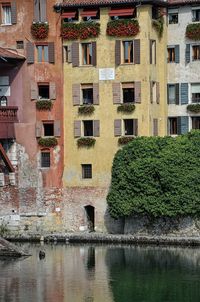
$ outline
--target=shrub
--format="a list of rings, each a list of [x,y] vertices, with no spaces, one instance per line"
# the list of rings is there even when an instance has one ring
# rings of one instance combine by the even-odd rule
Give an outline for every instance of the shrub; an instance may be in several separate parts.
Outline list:
[[[78,139],[77,142],[77,146],[80,147],[85,147],[89,148],[94,146],[96,141],[95,138],[87,137],[82,137]]]
[[[52,101],[50,100],[38,100],[36,103],[36,108],[39,110],[51,110],[52,106]]]
[[[31,26],[31,32],[32,36],[36,39],[43,39],[47,38],[49,30],[49,25],[46,23],[36,22],[38,23],[33,23]]]
[[[96,22],[83,22],[79,23],[68,23],[62,24],[61,31],[61,37],[64,39],[68,40],[85,39],[98,37],[100,33],[100,24]]]
[[[81,114],[85,114],[89,115],[93,113],[95,110],[94,106],[92,105],[83,105],[78,108],[78,113]]]
[[[134,139],[134,137],[124,136],[123,137],[119,137],[118,142],[119,145],[124,145],[128,143]]]
[[[119,105],[117,108],[117,110],[118,112],[131,113],[135,110],[135,105],[132,103],[126,103]]]
[[[106,31],[108,36],[119,37],[123,37],[136,36],[139,32],[140,29],[139,24],[137,20],[126,20],[120,19],[122,20],[113,20],[108,22],[107,27],[107,31]]]
[[[200,131],[196,130],[184,135],[175,138],[169,137],[138,137],[118,151],[113,162],[111,187],[107,197],[109,213],[115,218],[128,216],[134,214],[145,214],[151,217],[172,217],[188,215],[200,215],[200,160]]]
[[[164,20],[163,16],[159,17],[158,19],[154,20],[152,20],[152,26],[154,27],[158,34],[161,39],[163,33],[164,27]]]
[[[193,24],[188,24],[186,28],[186,31],[185,36],[190,39],[193,40],[200,40],[200,23],[195,23]]]
[[[57,145],[58,143],[56,138],[54,137],[41,137],[40,139],[39,137],[38,143],[40,146],[47,147],[53,147]]]
[[[191,112],[198,113],[200,112],[200,104],[190,104],[187,106],[187,110]]]

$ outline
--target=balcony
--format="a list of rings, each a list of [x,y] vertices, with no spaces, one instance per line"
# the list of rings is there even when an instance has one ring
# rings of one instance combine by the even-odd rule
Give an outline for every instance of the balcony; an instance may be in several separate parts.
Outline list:
[[[18,107],[14,106],[1,106],[0,109],[0,139],[2,139],[15,138],[14,123],[17,123],[18,121],[17,115]]]

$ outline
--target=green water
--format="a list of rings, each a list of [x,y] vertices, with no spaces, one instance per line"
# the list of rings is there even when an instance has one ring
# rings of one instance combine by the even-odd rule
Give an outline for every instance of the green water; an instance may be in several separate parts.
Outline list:
[[[200,302],[200,248],[192,248],[135,246],[75,245],[60,244],[54,245],[27,244],[22,246],[31,252],[32,256],[25,259],[9,261],[0,260],[0,302],[6,302],[114,302]],[[39,250],[44,250],[46,254],[46,258],[39,260]]]

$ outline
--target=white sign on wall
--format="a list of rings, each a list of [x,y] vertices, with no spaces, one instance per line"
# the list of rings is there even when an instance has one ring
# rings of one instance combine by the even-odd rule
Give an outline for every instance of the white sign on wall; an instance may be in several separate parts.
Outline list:
[[[114,80],[115,78],[115,69],[113,68],[100,68],[99,71],[99,80]]]

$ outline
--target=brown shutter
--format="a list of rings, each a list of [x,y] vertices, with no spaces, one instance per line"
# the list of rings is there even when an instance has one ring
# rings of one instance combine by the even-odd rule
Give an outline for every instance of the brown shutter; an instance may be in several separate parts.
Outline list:
[[[36,82],[31,82],[31,100],[37,100],[38,98],[38,87]]]
[[[11,22],[12,24],[16,24],[17,22],[17,12],[16,5],[16,1],[12,1],[11,6]]]
[[[117,104],[121,103],[121,87],[120,83],[112,83],[113,100],[114,105],[115,104]]]
[[[175,92],[176,104],[179,105],[179,83],[176,83],[175,86]]]
[[[95,137],[99,137],[100,135],[100,121],[98,120],[94,120],[93,123],[93,136]]]
[[[54,136],[58,137],[62,134],[59,133],[61,133],[60,124],[60,120],[55,120],[54,123]]]
[[[150,103],[153,103],[153,83],[154,82],[150,81]]]
[[[136,136],[138,136],[138,119],[133,119],[133,134]]]
[[[116,40],[115,43],[115,63],[116,65],[120,65],[121,63],[121,42],[120,40]]]
[[[46,1],[48,0],[40,0],[40,11],[41,15],[40,16],[40,20],[41,22],[45,22],[46,20]]]
[[[98,83],[94,83],[93,86],[93,104],[98,105],[99,105],[99,84]]]
[[[41,121],[37,121],[36,123],[35,132],[36,137],[41,137],[42,135],[43,125]]]
[[[96,42],[92,42],[92,65],[95,66],[96,66],[97,60],[97,53],[96,46]]]
[[[149,44],[150,50],[150,64],[152,64],[152,41],[151,39]]]
[[[141,82],[137,81],[139,82],[135,82],[135,103],[141,103]]]
[[[121,120],[120,119],[116,119],[115,121],[114,119],[114,136],[121,136]]]
[[[73,84],[72,87],[72,95],[73,105],[80,105],[80,84]]]
[[[136,39],[135,41],[134,39],[134,64],[140,64],[140,39]]]
[[[55,63],[55,55],[54,42],[49,42],[48,45],[48,51],[49,59],[49,63]]]
[[[72,66],[74,67],[78,67],[79,65],[79,43],[77,42],[73,42],[72,45]]]
[[[68,45],[67,48],[67,61],[68,63],[72,63],[72,49],[71,45]]]
[[[158,119],[153,119],[153,136],[158,136]]]
[[[26,47],[26,51],[27,63],[29,64],[33,64],[34,62],[34,44],[30,42],[27,42]]]
[[[159,82],[156,82],[156,101],[158,105],[160,102],[160,86]]]
[[[81,121],[74,121],[74,137],[80,137],[81,135]]]
[[[49,87],[49,91],[50,99],[55,100],[56,98],[56,86],[55,82],[50,82]]]
[[[156,51],[157,53],[156,44],[156,39],[155,42],[155,65],[156,63]]]
[[[35,0],[33,1],[34,3],[34,21],[38,22],[39,20],[40,22],[39,13],[39,1],[41,0]]]

